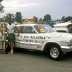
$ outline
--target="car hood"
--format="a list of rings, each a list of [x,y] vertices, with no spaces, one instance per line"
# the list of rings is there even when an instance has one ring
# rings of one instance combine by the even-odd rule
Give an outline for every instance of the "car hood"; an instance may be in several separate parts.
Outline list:
[[[53,39],[55,39],[53,38],[57,39],[70,40],[72,39],[72,34],[67,33],[63,33],[53,32],[52,33],[48,33],[43,36],[51,37],[49,38]]]
[[[63,33],[53,32],[52,35],[54,36],[58,36],[67,38],[71,38],[72,40],[72,34],[68,33]]]

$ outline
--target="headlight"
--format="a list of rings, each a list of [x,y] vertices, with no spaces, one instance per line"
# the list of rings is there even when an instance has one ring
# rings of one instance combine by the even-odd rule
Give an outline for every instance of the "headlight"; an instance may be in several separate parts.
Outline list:
[[[68,43],[68,46],[72,46],[72,41],[71,39]]]

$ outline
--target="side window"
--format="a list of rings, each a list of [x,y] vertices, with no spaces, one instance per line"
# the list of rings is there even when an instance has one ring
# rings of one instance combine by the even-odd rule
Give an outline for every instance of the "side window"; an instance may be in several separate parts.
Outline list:
[[[22,33],[23,33],[23,31],[24,27],[22,26],[19,27],[19,32]]]
[[[17,26],[17,27],[19,31],[19,33],[23,33],[23,27],[21,26]],[[17,30],[15,28],[15,33],[17,33]]]
[[[23,33],[36,33],[32,26],[24,26],[23,29]]]
[[[19,33],[36,33],[33,27],[31,26],[18,26]],[[15,29],[15,34],[17,32]]]

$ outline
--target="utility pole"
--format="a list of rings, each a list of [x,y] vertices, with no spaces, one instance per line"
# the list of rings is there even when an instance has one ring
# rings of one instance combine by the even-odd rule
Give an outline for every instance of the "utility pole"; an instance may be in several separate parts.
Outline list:
[[[5,47],[5,35],[1,35],[0,33],[0,53],[4,53]],[[3,0],[0,0],[0,14],[1,13],[5,12],[4,11],[3,9],[4,7],[1,3]],[[4,22],[2,25],[3,33],[5,29],[4,28]]]

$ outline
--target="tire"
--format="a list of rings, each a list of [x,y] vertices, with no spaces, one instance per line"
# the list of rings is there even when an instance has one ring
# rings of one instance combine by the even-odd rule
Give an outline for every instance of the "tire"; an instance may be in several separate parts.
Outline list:
[[[56,45],[57,46],[52,46],[49,50],[49,57],[54,60],[61,60],[59,59],[63,58],[63,53],[60,48],[60,47]]]

